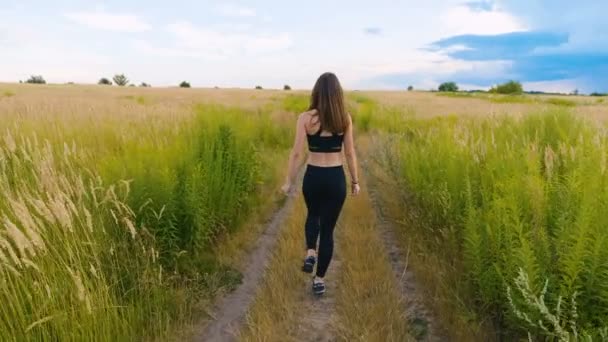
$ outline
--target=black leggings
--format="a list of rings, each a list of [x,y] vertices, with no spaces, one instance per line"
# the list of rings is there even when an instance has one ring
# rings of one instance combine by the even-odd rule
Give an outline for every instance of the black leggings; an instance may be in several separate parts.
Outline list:
[[[303,180],[303,193],[308,211],[305,227],[306,243],[308,249],[317,249],[317,240],[320,236],[319,242],[318,261],[316,275],[319,277],[324,277],[327,270],[333,254],[333,232],[344,202],[346,195],[346,183],[344,171],[342,166],[332,167],[323,167],[308,165]]]

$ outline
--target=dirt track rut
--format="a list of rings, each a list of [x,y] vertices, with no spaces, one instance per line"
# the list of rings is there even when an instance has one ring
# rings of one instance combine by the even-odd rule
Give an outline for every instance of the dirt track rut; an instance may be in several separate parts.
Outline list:
[[[262,279],[272,251],[281,230],[282,224],[289,213],[295,199],[293,196],[288,196],[284,204],[273,216],[264,231],[255,244],[256,248],[252,253],[247,256],[247,264],[243,271],[243,277],[242,284],[235,290],[224,297],[218,300],[211,315],[214,318],[204,327],[202,327],[192,341],[236,341],[238,332],[244,322],[245,314],[253,301],[258,287]]]

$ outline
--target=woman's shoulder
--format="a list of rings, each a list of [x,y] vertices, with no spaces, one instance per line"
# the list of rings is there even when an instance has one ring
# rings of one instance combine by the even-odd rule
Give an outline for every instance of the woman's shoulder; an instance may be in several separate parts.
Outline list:
[[[318,115],[318,111],[316,109],[313,109],[306,111],[300,114],[301,117],[312,117]]]
[[[302,121],[306,121],[304,122],[310,121],[310,119],[318,115],[318,113],[316,109],[311,109],[313,110],[306,111],[300,114],[299,116],[299,120]]]

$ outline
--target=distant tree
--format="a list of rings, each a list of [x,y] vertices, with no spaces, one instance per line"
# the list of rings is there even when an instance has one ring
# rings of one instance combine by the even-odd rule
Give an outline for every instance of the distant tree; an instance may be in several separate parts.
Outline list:
[[[74,85],[75,83],[71,81],[66,83],[68,85]]]
[[[260,90],[264,89],[263,88],[262,86],[258,85],[255,87],[255,89]]]
[[[214,89],[221,89],[217,86],[215,86]]]
[[[408,86],[407,90],[409,91],[413,91],[414,89],[415,88],[411,85],[409,86]]]
[[[518,95],[523,93],[523,88],[521,83],[520,82],[511,80],[505,83],[496,86],[490,89],[490,93],[501,94]]]
[[[459,88],[455,82],[443,82],[438,88],[439,91],[442,92],[457,92]]]
[[[284,85],[283,89],[287,91],[291,90],[292,89],[289,85],[285,84],[287,85]]]
[[[573,90],[571,94],[575,96],[578,96],[579,95],[579,91],[580,90],[577,89]]]
[[[112,85],[112,82],[108,79],[104,77],[105,78],[101,78],[98,82],[99,85]]]
[[[22,83],[24,82],[21,80],[19,80],[20,85]]]
[[[591,96],[597,97],[604,96],[608,96],[608,93],[604,93],[594,92],[589,95]]]
[[[140,85],[140,87],[151,87],[151,85],[144,82],[143,81]]]
[[[113,77],[113,79],[114,83],[119,86],[125,86],[130,83],[129,82],[128,78],[123,74],[118,74]]]
[[[136,87],[136,85],[132,83],[128,85],[130,86],[128,87]]]
[[[45,79],[41,76],[40,75],[36,76],[32,75],[29,79],[26,80],[26,83],[33,84],[46,84],[46,83]]]
[[[179,87],[184,88],[189,88],[191,87],[190,83],[186,81],[182,81],[179,85]]]

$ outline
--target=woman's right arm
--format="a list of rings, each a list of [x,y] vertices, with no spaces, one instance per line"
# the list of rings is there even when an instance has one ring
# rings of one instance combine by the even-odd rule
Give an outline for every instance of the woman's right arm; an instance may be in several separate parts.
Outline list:
[[[346,130],[345,134],[344,145],[345,155],[350,175],[351,181],[351,186],[353,195],[357,195],[360,189],[359,182],[358,170],[357,159],[354,146],[354,142],[352,122],[350,115],[349,116],[349,124]]]
[[[294,143],[289,157],[287,177],[285,183],[282,188],[285,193],[289,193],[295,181],[297,175],[298,169],[301,163],[301,158],[304,154],[304,148],[306,140],[306,128],[305,123],[307,118],[306,114],[301,114],[298,118],[296,126],[296,131]]]

